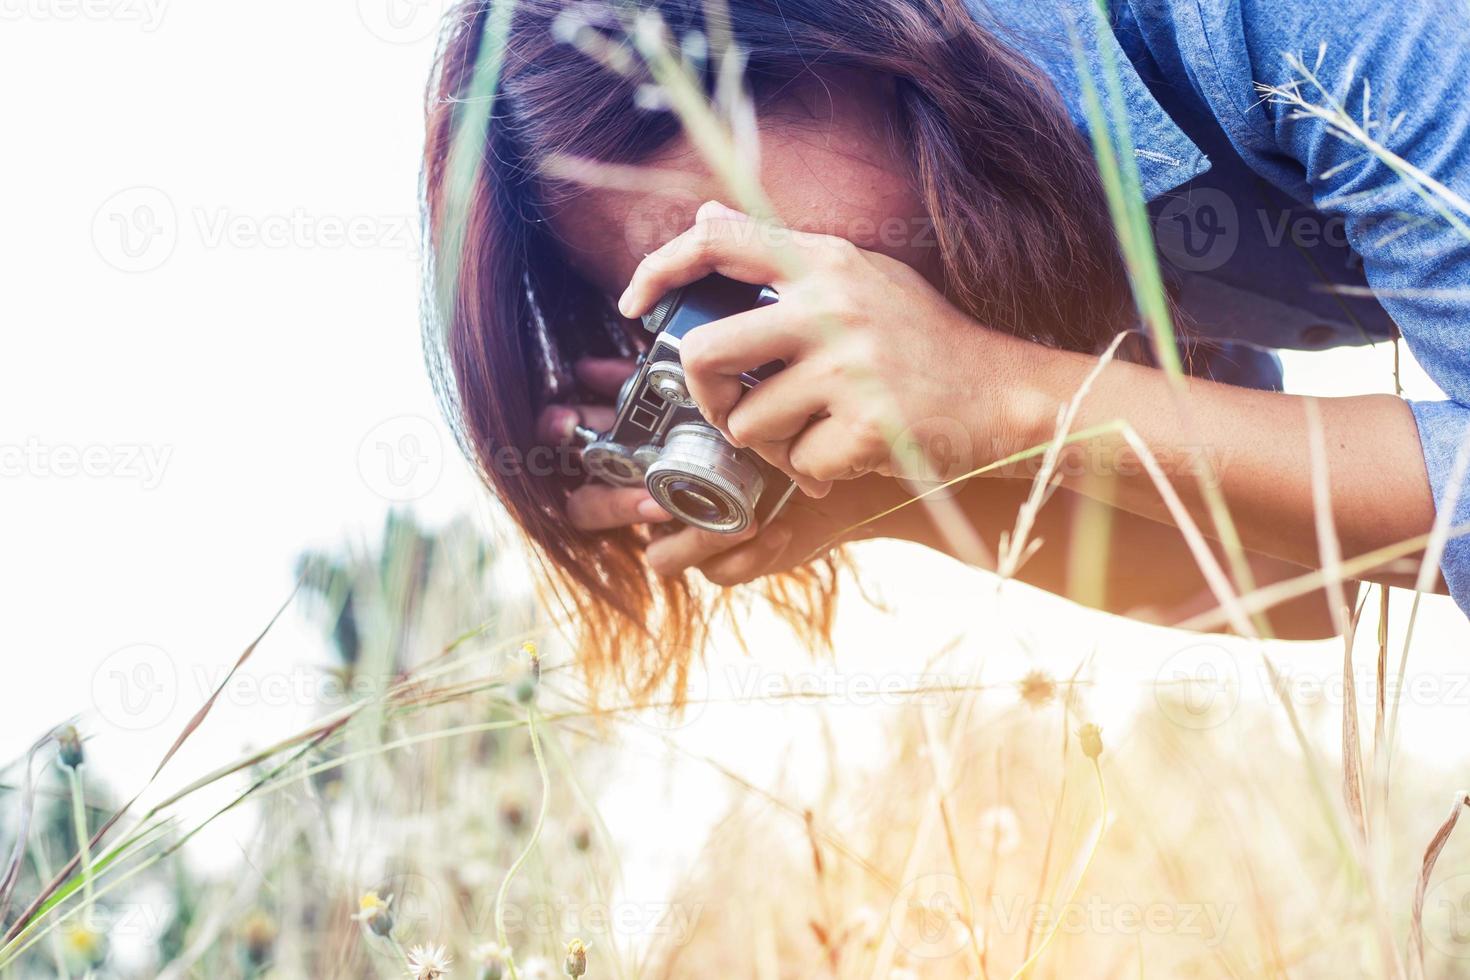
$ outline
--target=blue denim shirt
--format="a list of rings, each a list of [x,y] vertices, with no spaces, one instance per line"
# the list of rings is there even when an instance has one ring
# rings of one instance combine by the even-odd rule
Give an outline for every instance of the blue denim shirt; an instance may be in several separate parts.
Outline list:
[[[1168,277],[1194,334],[1218,341],[1191,370],[1222,381],[1279,390],[1282,375],[1274,349],[1309,350],[1386,341],[1397,330],[1449,400],[1411,402],[1437,508],[1445,503],[1457,454],[1470,428],[1470,206],[1448,208],[1461,228],[1437,213],[1386,165],[1332,132],[1327,123],[1262,99],[1254,83],[1286,84],[1300,77],[1284,56],[1296,52],[1311,69],[1326,45],[1316,76],[1360,121],[1367,107],[1374,139],[1462,197],[1470,197],[1470,0],[1415,0],[1397,4],[1374,0],[1114,0],[1108,23],[1100,28],[1090,0],[971,0],[976,16],[1050,74],[1078,125],[1086,129],[1072,37],[1081,37],[1085,60],[1099,79],[1105,51],[1117,63],[1142,180]],[[1470,615],[1470,540],[1470,535],[1449,541],[1441,570],[1460,608]],[[1461,491],[1451,526],[1470,524],[1470,486]],[[1302,91],[1320,103],[1323,98],[1307,84]],[[1357,287],[1364,296],[1331,287]]]

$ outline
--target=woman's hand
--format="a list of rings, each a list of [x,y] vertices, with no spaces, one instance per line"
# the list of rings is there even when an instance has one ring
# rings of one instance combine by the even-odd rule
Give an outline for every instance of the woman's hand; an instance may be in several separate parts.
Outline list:
[[[672,576],[697,567],[713,584],[734,585],[795,566],[822,540],[812,533],[794,534],[793,528],[781,522],[758,533],[755,528],[739,534],[718,534],[691,527],[675,528],[672,517],[641,487],[622,488],[591,482],[572,491],[565,504],[570,522],[580,531],[595,532],[637,525],[662,525],[646,549],[646,559],[657,575]],[[603,432],[611,426],[616,412],[611,404],[626,377],[636,369],[633,361],[623,359],[584,358],[574,366],[579,381],[592,395],[607,398],[606,404],[555,405],[545,408],[538,420],[538,434],[546,445],[570,445],[574,438],[573,429],[578,423]]]
[[[691,393],[704,416],[738,447],[748,447],[793,477],[809,496],[825,495],[832,482],[871,473],[918,478],[955,475],[1007,449],[1002,379],[1015,376],[1023,341],[982,328],[954,307],[915,270],[893,258],[860,249],[843,239],[792,231],[757,222],[712,201],[699,209],[694,227],[643,259],[618,305],[626,316],[644,314],[665,292],[716,272],[741,281],[773,285],[781,301],[727,318],[716,327],[696,330],[682,340],[681,357]],[[747,392],[739,375],[779,358],[786,367]]]
[[[612,404],[622,383],[636,368],[633,360],[617,358],[583,358],[573,368],[582,386],[595,396],[607,399],[605,403],[548,406],[538,418],[537,431],[542,443],[549,446],[567,446],[575,443],[574,428],[580,424],[600,432],[606,431],[614,422],[615,410]],[[641,487],[621,488],[598,483],[588,483],[572,491],[566,503],[568,518],[578,530],[592,532],[639,524],[656,524],[671,521],[672,517]]]

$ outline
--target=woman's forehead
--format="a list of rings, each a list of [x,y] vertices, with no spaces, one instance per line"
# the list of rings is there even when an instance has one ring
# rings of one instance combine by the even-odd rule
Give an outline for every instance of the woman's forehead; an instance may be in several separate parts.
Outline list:
[[[761,126],[759,176],[765,193],[778,217],[790,227],[846,238],[861,246],[886,251],[880,231],[895,222],[908,224],[924,215],[923,200],[914,188],[910,164],[877,132],[867,127],[801,125],[782,119]],[[740,205],[722,182],[682,140],[640,168],[607,168],[599,178],[597,165],[588,165],[583,186],[564,194],[548,220],[577,272],[611,296],[619,294],[644,256],[692,226],[699,205],[712,199],[736,208]]]

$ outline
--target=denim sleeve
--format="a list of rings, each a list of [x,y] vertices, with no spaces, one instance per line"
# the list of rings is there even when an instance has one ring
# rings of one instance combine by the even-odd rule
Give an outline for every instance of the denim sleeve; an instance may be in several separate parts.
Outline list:
[[[1397,5],[1374,0],[1240,0],[1239,16],[1248,54],[1230,69],[1220,64],[1221,76],[1231,75],[1236,101],[1250,86],[1239,72],[1271,85],[1292,84],[1314,106],[1339,106],[1370,139],[1416,169],[1407,173],[1350,137],[1349,127],[1281,104],[1242,102],[1237,122],[1254,130],[1245,137],[1263,142],[1263,156],[1275,156],[1321,212],[1343,218],[1350,245],[1363,260],[1368,281],[1415,355],[1449,400],[1411,403],[1437,508],[1445,506],[1456,458],[1470,426],[1470,201],[1470,21],[1461,0],[1421,0]],[[1470,615],[1470,536],[1451,539],[1440,567],[1458,606]],[[1470,524],[1470,488],[1461,488],[1451,527]],[[1285,52],[1299,52],[1321,88],[1286,63]],[[1327,47],[1318,66],[1319,44]]]

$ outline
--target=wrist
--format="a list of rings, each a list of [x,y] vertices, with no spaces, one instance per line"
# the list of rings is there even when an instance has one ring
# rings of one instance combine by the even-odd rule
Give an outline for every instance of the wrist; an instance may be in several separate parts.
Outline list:
[[[1037,446],[1051,439],[1055,431],[1057,409],[1062,399],[1057,393],[1053,377],[1057,359],[1069,356],[1067,353],[1006,335],[1003,354],[989,362],[1000,371],[988,372],[988,396],[981,399],[982,411],[987,417],[979,419],[976,428],[976,448],[987,457],[986,462],[996,461]]]

